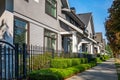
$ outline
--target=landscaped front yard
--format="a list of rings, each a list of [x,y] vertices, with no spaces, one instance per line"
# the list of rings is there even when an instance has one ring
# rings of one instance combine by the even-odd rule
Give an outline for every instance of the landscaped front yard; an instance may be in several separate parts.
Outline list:
[[[31,80],[63,80],[80,72],[82,72],[97,65],[97,63],[104,61],[110,58],[107,56],[99,56],[101,57],[93,58],[89,63],[87,58],[59,58],[51,59],[50,62],[50,68],[43,69],[37,70],[35,70],[30,73],[29,72],[28,79]]]

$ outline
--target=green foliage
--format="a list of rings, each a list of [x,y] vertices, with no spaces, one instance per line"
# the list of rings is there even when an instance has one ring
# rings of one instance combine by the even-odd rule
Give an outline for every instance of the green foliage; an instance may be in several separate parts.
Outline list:
[[[113,54],[112,50],[109,45],[106,45],[106,50],[108,51],[107,54],[111,56],[113,56]]]
[[[86,58],[70,58],[72,59],[68,58],[65,59],[63,58],[59,59],[51,59],[51,60],[50,66],[53,68],[67,68],[73,66],[78,65],[82,63],[87,63],[88,62]]]
[[[117,54],[120,54],[120,0],[114,0],[112,4],[111,8],[109,8],[108,13],[109,11],[109,16],[105,23],[106,33],[106,34],[108,41],[110,48],[111,46],[112,52],[113,52],[115,57],[117,57]]]
[[[50,67],[55,68],[66,68],[72,66],[72,60],[70,59],[52,59],[50,65]]]
[[[73,75],[74,74],[79,73],[77,72],[81,72],[90,68],[96,65],[96,63],[94,62],[90,62],[92,63],[82,64],[81,64],[67,68],[63,69],[52,68],[46,69],[42,69],[38,71],[34,71],[29,74],[30,79],[35,80],[39,80],[37,79],[44,80],[48,80],[46,79],[50,80],[56,80],[54,79],[58,80],[62,80]],[[41,75],[42,73],[42,77]],[[45,77],[46,75],[46,78]],[[48,78],[49,76],[49,79]]]
[[[74,59],[72,59],[72,66],[78,65],[81,64],[81,59],[79,58],[80,59],[76,58]]]
[[[27,63],[28,62],[30,61],[32,63],[29,63],[29,67],[33,70],[38,70],[42,68],[46,68],[50,67],[50,59],[52,58],[51,53],[45,52],[47,53],[41,54],[36,54],[29,56]]]
[[[81,63],[82,63],[85,64],[83,63],[88,63],[88,59],[86,58],[81,58]]]
[[[98,58],[95,58],[95,60],[97,63],[101,63],[102,61],[100,57],[96,57]]]
[[[44,70],[43,68],[43,70],[35,71],[31,72],[29,75],[29,80],[59,80],[58,76],[50,71],[49,69]]]

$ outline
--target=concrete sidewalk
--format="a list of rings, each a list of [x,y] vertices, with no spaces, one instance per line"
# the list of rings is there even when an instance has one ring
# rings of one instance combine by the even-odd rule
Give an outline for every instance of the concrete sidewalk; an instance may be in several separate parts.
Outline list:
[[[65,80],[118,80],[117,75],[116,69],[114,63],[114,59],[111,59],[107,61],[102,63],[95,67],[93,67],[93,68],[86,71],[78,74],[79,75],[72,76],[72,77]]]

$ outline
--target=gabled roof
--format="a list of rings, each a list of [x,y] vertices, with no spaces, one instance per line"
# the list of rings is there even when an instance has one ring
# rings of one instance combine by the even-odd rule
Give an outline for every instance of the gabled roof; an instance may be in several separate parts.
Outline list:
[[[91,20],[92,13],[82,13],[84,14],[79,14],[77,15],[83,23],[87,26],[89,22],[90,18]]]
[[[86,28],[88,26],[90,19],[91,21],[91,23],[92,27],[91,27],[94,34],[95,34],[94,27],[93,18],[92,17],[92,13],[85,13],[81,14],[77,14],[77,15],[81,21],[85,24]]]

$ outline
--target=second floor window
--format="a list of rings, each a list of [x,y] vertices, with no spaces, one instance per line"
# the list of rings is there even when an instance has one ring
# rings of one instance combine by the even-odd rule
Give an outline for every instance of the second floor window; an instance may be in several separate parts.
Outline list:
[[[56,18],[57,11],[56,13],[57,10],[56,9],[57,4],[56,0],[46,0],[45,8],[45,12],[51,16],[55,18]]]

